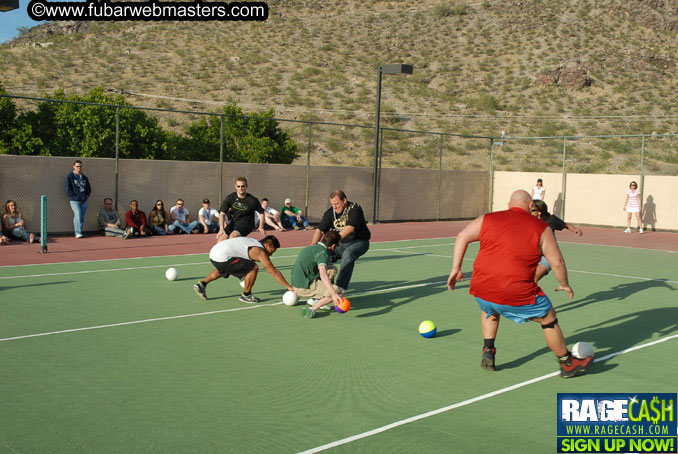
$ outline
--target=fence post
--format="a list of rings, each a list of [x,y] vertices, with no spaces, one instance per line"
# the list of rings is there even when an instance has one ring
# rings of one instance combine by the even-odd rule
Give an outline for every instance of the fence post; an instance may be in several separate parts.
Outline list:
[[[310,165],[312,142],[312,129],[313,123],[309,123],[308,140],[307,156],[306,169],[306,177],[305,200],[305,204],[304,213],[306,213],[306,217],[310,216],[309,215],[308,207],[309,203],[310,179]]]
[[[376,208],[375,213],[379,213],[380,201],[380,196],[381,188],[380,184],[381,178],[381,173],[383,153],[383,140],[384,130],[382,127],[380,130],[379,154],[377,178],[376,204]]]
[[[219,204],[223,199],[223,147],[224,143],[223,136],[223,125],[224,117],[222,113],[220,116],[220,156],[219,163],[220,161],[219,172]]]
[[[644,153],[645,137],[643,134],[641,144],[641,151],[640,174],[640,184],[639,188],[640,188],[642,192],[641,194],[645,191],[644,182]],[[640,198],[640,206],[641,212],[642,214],[643,203],[643,199],[642,194]]]
[[[567,138],[563,137],[563,147],[562,170],[562,183],[561,187],[562,199],[560,217],[564,219],[565,215],[566,188],[567,184],[566,183],[567,178],[566,161],[566,139]]]
[[[488,193],[488,208],[487,213],[492,212],[493,188],[493,158],[494,138],[490,138],[490,143],[489,166],[489,170]]]
[[[119,105],[116,109],[116,125],[115,148],[115,168],[114,191],[114,208],[117,213],[118,209],[118,195],[119,173],[119,109]]]
[[[442,168],[443,146],[443,139],[444,135],[440,134],[440,143],[439,164],[437,198],[436,221],[440,221],[440,200],[441,194],[442,172]]]

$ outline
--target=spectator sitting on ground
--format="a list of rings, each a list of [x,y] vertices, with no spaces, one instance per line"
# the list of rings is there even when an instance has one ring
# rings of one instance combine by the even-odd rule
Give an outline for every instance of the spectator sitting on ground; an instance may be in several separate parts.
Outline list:
[[[190,221],[190,213],[188,209],[184,207],[184,202],[182,199],[178,199],[175,206],[170,209],[170,215],[174,226],[178,229],[177,232],[183,231],[184,233],[189,234],[198,227],[199,223],[198,221]]]
[[[273,208],[269,206],[269,200],[266,198],[262,198],[261,205],[264,210],[265,222],[267,224],[275,229],[280,232],[285,231],[285,229],[282,225],[279,212]],[[258,222],[255,218],[255,224]],[[259,214],[255,212],[255,215]]]
[[[138,210],[138,201],[132,200],[130,204],[131,209],[127,212],[125,217],[128,228],[131,228],[132,232],[131,235],[136,236],[146,236],[151,234],[151,230],[148,226],[146,215],[143,211]]]
[[[131,229],[124,230],[121,228],[122,224],[117,212],[113,208],[113,200],[110,198],[104,198],[104,207],[98,214],[97,219],[101,234],[110,237],[116,237],[126,239],[131,235]]]
[[[217,233],[219,230],[219,212],[215,209],[210,206],[210,200],[207,198],[205,198],[202,203],[202,207],[199,211],[199,216],[200,228],[203,234],[212,233]]]
[[[282,225],[287,228],[292,228],[295,230],[299,230],[303,227],[307,230],[314,230],[314,228],[310,226],[307,220],[303,216],[303,211],[291,204],[291,198],[285,199],[283,207],[281,209],[281,217]]]
[[[162,200],[157,200],[153,208],[149,213],[149,220],[153,235],[154,234],[162,235],[173,234],[176,228],[173,224],[168,226],[167,219],[168,217],[166,212],[164,209],[164,204]]]
[[[8,200],[5,205],[6,213],[3,217],[2,222],[2,226],[5,234],[12,239],[23,240],[30,244],[36,240],[36,236],[26,230],[26,224],[22,217],[21,213],[18,210],[18,206],[14,200]]]

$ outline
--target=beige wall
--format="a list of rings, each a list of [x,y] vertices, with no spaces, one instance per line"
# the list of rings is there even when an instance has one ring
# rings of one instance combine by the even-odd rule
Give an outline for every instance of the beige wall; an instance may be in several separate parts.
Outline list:
[[[122,219],[131,199],[139,200],[140,209],[148,213],[157,199],[163,199],[168,210],[180,196],[195,220],[203,198],[208,197],[218,210],[219,204],[219,163],[142,160],[119,160],[119,211]],[[64,188],[66,175],[71,171],[74,158],[0,155],[0,200],[16,199],[28,223],[29,230],[38,231],[40,226],[40,195],[48,195],[48,223],[50,232],[73,232],[72,213]],[[435,219],[437,214],[438,171],[415,169],[383,169],[381,181],[380,220],[405,220]],[[307,170],[305,166],[272,164],[223,163],[223,196],[234,191],[235,176],[246,176],[252,194],[260,198],[267,197],[276,209],[280,208],[284,199],[290,197],[295,205],[303,209],[306,204]],[[349,167],[311,167],[309,177],[308,220],[316,223],[329,206],[329,194],[336,189],[343,189],[350,200],[361,204],[368,220],[372,220],[373,202],[373,180],[371,168]],[[471,218],[483,213],[487,203],[487,172],[443,171],[442,176],[440,214],[441,219]],[[114,159],[94,158],[82,158],[84,172],[90,180],[92,189],[85,221],[85,231],[98,230],[96,218],[104,198],[114,196],[115,163]]]
[[[611,175],[567,174],[565,200],[565,213],[563,217],[567,222],[621,227],[626,225],[626,213],[622,210],[629,184],[633,180],[641,184],[640,175]],[[645,176],[642,189],[644,209],[643,222],[650,227],[654,220],[656,229],[678,230],[678,176]],[[558,195],[562,193],[562,183],[561,174],[514,172],[500,172],[494,173],[493,210],[505,209],[511,192],[517,189],[524,189],[529,192],[536,182],[536,178],[543,178],[546,189],[546,200],[549,210],[563,202],[558,200]]]

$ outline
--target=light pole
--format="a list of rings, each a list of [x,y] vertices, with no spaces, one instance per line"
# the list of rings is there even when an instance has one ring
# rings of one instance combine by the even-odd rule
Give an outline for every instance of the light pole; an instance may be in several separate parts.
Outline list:
[[[381,86],[382,74],[413,74],[413,66],[408,64],[390,64],[390,65],[379,66],[378,75],[376,110],[375,128],[374,151],[374,168],[373,191],[373,215],[372,220],[375,224],[378,216],[377,209],[378,211],[377,197],[379,178],[379,174],[378,170],[379,166],[379,143],[380,121]]]

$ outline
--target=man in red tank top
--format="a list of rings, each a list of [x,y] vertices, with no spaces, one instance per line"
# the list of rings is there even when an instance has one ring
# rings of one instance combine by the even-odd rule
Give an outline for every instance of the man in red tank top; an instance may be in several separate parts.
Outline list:
[[[593,361],[593,357],[575,358],[568,349],[557,319],[556,312],[548,298],[534,280],[536,268],[543,254],[551,265],[555,277],[560,284],[555,291],[565,291],[573,299],[573,291],[569,285],[565,263],[552,231],[546,223],[530,214],[532,199],[526,191],[520,190],[512,193],[508,210],[491,213],[478,217],[459,233],[455,242],[453,265],[448,281],[448,289],[454,290],[457,280],[464,280],[461,265],[469,243],[480,240],[480,249],[474,263],[470,291],[474,295],[481,310],[481,324],[484,340],[481,368],[495,370],[495,340],[501,315],[518,323],[534,321],[541,325],[547,345],[559,358],[562,377],[569,378],[585,371]]]

